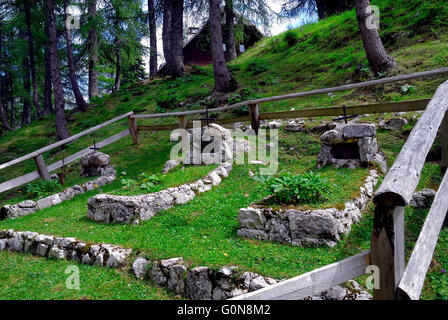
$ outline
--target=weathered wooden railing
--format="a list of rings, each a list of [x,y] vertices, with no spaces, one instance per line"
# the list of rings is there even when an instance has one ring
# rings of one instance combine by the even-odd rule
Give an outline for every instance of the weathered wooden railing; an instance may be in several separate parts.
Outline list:
[[[448,72],[448,68],[441,68],[433,70],[398,76],[345,85],[329,88],[313,90],[302,92],[250,100],[226,106],[210,109],[207,111],[213,113],[221,112],[245,106],[248,106],[248,115],[229,119],[216,120],[215,122],[219,124],[225,124],[246,121],[250,121],[253,128],[257,131],[260,126],[260,120],[323,116],[339,116],[343,115],[342,108],[323,108],[303,110],[279,112],[275,112],[259,114],[259,104],[268,102],[292,99],[327,93],[342,91],[414,79],[444,74]],[[130,130],[134,143],[140,143],[139,131],[149,131],[172,130],[178,128],[192,128],[192,123],[187,121],[186,117],[206,113],[206,109],[188,111],[151,114],[138,114],[130,117]],[[365,114],[391,112],[403,112],[424,110],[429,101],[428,99],[421,100],[353,106],[347,107],[347,112],[354,114]],[[178,123],[167,125],[138,125],[136,120],[141,119],[159,118],[161,117],[178,117]]]
[[[375,299],[393,299],[406,297],[414,299],[419,298],[424,279],[432,257],[436,242],[446,214],[448,204],[447,197],[446,174],[426,221],[408,265],[405,265],[404,222],[404,207],[408,205],[420,179],[420,175],[427,156],[448,108],[448,81],[440,85],[425,111],[413,129],[394,163],[374,196],[375,210],[374,224],[371,243],[371,256],[372,264],[378,266],[380,271],[380,289],[375,290]],[[447,139],[441,139],[441,146],[444,156],[442,163],[447,164],[446,154],[448,143]],[[447,126],[442,126],[441,131],[446,138]]]
[[[2,183],[0,183],[0,193],[7,191],[30,182],[39,178],[50,180],[50,175],[49,173],[57,169],[82,157],[94,151],[89,147],[69,156],[64,159],[64,163],[61,161],[56,162],[47,166],[45,163],[42,155],[46,152],[67,144],[118,121],[129,117],[135,113],[133,111],[120,116],[65,139],[37,150],[33,152],[0,165],[0,170],[4,169],[29,159],[34,158],[37,167],[36,171],[24,175]],[[103,147],[112,143],[130,134],[128,128],[106,139],[96,143],[96,147]]]

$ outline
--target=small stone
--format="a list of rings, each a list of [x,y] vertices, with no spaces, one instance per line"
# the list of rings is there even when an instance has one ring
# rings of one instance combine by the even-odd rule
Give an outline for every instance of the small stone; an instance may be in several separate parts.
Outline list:
[[[388,130],[399,130],[403,127],[408,124],[408,121],[406,119],[399,117],[395,118],[393,118],[386,121],[381,121],[379,125],[382,128]]]
[[[344,300],[347,295],[347,290],[341,286],[336,286],[331,288],[326,292],[325,296],[327,300]]]
[[[41,199],[37,201],[37,205],[40,211],[41,210],[50,207],[53,205],[51,201],[51,197],[48,197]]]
[[[154,280],[154,282],[161,286],[163,286],[167,284],[167,280],[168,280],[164,273],[162,271],[160,267],[156,265],[155,265],[150,269],[149,273],[150,277]]]
[[[192,269],[188,273],[186,283],[187,291],[191,299],[196,300],[212,300],[212,284],[210,276],[210,269],[206,267],[197,267]]]
[[[230,293],[227,292],[218,287],[216,287],[213,289],[213,293],[212,298],[214,300],[227,300],[229,297]]]
[[[238,219],[241,227],[244,228],[253,229],[264,230],[266,219],[262,211],[262,209],[258,209],[250,207],[246,208],[244,208],[239,210]]]
[[[187,271],[186,267],[182,265],[175,265],[170,268],[169,274],[168,287],[168,288],[174,292],[174,293],[179,295],[184,293],[185,288],[185,284],[184,275]]]
[[[0,251],[2,251],[6,249],[7,245],[7,239],[0,239]]]
[[[94,265],[103,266],[104,266],[104,255],[105,254],[101,253],[97,255],[95,259]]]
[[[65,251],[61,249],[56,246],[52,246],[49,251],[48,256],[49,258],[54,259],[60,260],[66,258],[66,253]]]
[[[19,252],[23,252],[24,248],[24,241],[22,237],[22,234],[18,232],[16,232],[13,238],[10,239],[8,245],[9,249],[13,251]]]
[[[430,208],[431,204],[437,193],[435,190],[430,189],[426,188],[414,193],[410,201],[410,205],[415,207],[417,209],[426,209]]]
[[[141,279],[144,278],[147,271],[147,269],[146,269],[149,263],[149,261],[143,258],[138,257],[134,262],[132,266],[133,271],[137,279]]]
[[[332,145],[344,142],[344,138],[341,131],[335,130],[329,130],[322,134],[320,138],[322,142],[327,144]]]
[[[35,208],[37,206],[37,202],[31,200],[27,200],[25,201],[24,201],[18,204],[19,207],[22,208],[28,209],[31,208]]]
[[[108,267],[115,268],[119,267],[124,261],[125,257],[121,252],[117,251],[112,251],[114,252],[111,252],[109,257],[106,262],[106,266]]]
[[[91,262],[92,262],[90,257],[89,254],[84,254],[82,257],[81,262],[84,264],[89,264],[90,266]]]
[[[183,258],[181,257],[177,257],[179,258],[175,258],[163,260],[160,261],[160,266],[163,268],[168,268],[175,265],[184,263],[183,262]]]
[[[168,160],[165,164],[162,173],[164,174],[168,173],[170,171],[181,164],[181,161],[179,160]]]
[[[249,286],[249,290],[250,292],[258,290],[266,287],[270,285],[266,282],[266,280],[261,276],[259,276],[251,281]]]
[[[45,257],[47,255],[49,248],[49,246],[42,243],[38,243],[40,244],[38,245],[36,250],[36,254],[39,256]]]
[[[368,137],[372,137],[376,135],[376,128],[374,124],[348,124],[350,125],[345,125],[343,128],[343,136],[345,139],[354,138]]]

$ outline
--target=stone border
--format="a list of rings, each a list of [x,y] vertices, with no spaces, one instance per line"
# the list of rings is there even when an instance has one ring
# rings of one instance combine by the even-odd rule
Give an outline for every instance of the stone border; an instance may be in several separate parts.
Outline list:
[[[62,202],[73,199],[76,196],[95,189],[114,181],[116,179],[115,175],[104,175],[80,185],[75,185],[62,191],[62,192],[46,197],[37,201],[30,200],[26,200],[20,203],[12,205],[6,205],[0,208],[0,220],[12,219],[28,215],[49,207],[54,206]]]
[[[175,205],[179,205],[184,204],[192,200],[196,195],[210,190],[221,183],[222,179],[228,176],[233,167],[231,163],[225,163],[208,173],[204,178],[192,183],[170,188],[154,193],[136,196],[120,196],[105,194],[100,194],[93,197],[88,200],[87,218],[98,222],[113,223],[111,222],[139,224],[142,221],[148,220],[160,211],[169,209]]]
[[[29,253],[39,256],[54,259],[59,259],[72,260],[84,264],[104,266],[113,268],[117,268],[123,266],[127,257],[131,254],[132,249],[125,249],[116,245],[104,244],[90,244],[79,241],[71,237],[63,238],[27,231],[23,232],[11,230],[0,230],[0,251],[7,250],[25,253]]]
[[[150,261],[140,257],[133,261],[132,270],[138,280],[150,279],[159,285],[167,288],[176,294],[194,300],[224,300],[241,295],[245,293],[255,291],[279,282],[278,280],[250,272],[239,273],[237,267],[233,266],[227,266],[217,270],[204,266],[200,266],[193,268],[189,268],[184,262],[182,257],[164,260]]]
[[[342,211],[335,208],[316,210],[301,211],[292,209],[279,209],[277,210],[259,205],[253,204],[249,207],[240,209],[238,216],[240,227],[237,232],[238,236],[253,239],[268,240],[285,244],[290,244],[300,246],[307,246],[326,245],[331,247],[337,244],[340,240],[340,235],[346,235],[350,232],[352,224],[358,222],[368,202],[372,198],[374,188],[378,181],[378,174],[376,170],[370,170],[365,182],[364,186],[360,188],[360,196],[354,201],[345,203],[345,207]]]

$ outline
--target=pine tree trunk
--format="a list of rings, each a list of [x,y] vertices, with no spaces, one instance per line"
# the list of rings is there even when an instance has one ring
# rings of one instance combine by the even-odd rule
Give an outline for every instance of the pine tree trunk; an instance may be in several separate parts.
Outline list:
[[[57,48],[57,34],[53,0],[45,0],[47,15],[49,19],[48,24],[50,47],[50,63],[51,67],[52,83],[54,91],[55,114],[57,135],[59,140],[62,140],[71,137],[67,128],[65,116],[65,107],[64,94],[60,76],[60,72],[58,55]]]
[[[22,82],[24,91],[23,100],[22,98],[23,104],[21,124],[22,126],[31,124],[31,100],[30,95],[31,87],[30,76],[30,72],[29,55],[25,54],[22,58]],[[20,29],[19,32],[19,37],[26,40],[26,35],[24,30]]]
[[[67,46],[67,59],[69,71],[69,76],[73,92],[76,102],[78,109],[83,112],[87,111],[88,106],[79,88],[77,81],[76,75],[75,64],[73,54],[73,48],[71,36],[71,30],[66,27],[65,30],[65,35]],[[64,11],[67,12],[68,0],[64,0]],[[68,13],[66,13],[66,19],[68,19]]]
[[[184,7],[183,0],[165,0],[164,3],[163,39],[165,60],[166,60],[166,69],[168,74],[174,77],[177,77],[182,75],[184,71],[183,52],[183,15]]]
[[[156,26],[155,13],[154,0],[148,0],[148,11],[149,21],[150,43],[150,69],[149,73],[151,77],[155,76],[157,72],[158,63],[157,62],[157,41]]]
[[[326,1],[324,0],[316,0],[316,6],[319,20],[322,20],[326,18],[327,12]]]
[[[117,91],[120,89],[121,83],[121,70],[122,56],[121,51],[120,42],[117,38],[116,41],[116,49],[115,47],[116,53],[116,68],[115,79],[114,90]]]
[[[9,125],[7,115],[4,107],[3,104],[2,88],[1,81],[0,82],[0,119],[2,123],[5,130],[9,131],[13,130],[11,126]]]
[[[172,25],[171,30],[171,47],[173,58],[172,70],[171,74],[176,77],[180,76],[184,73],[183,48],[183,23],[184,1],[182,0],[173,0],[172,11],[172,17],[171,21]]]
[[[370,0],[356,0],[355,2],[356,12],[358,23],[361,33],[367,59],[371,68],[375,74],[388,71],[396,66],[396,62],[388,55],[382,43],[378,30],[370,24],[368,25],[368,20],[372,13],[368,8],[370,5]]]
[[[237,54],[235,45],[234,22],[234,11],[233,0],[226,0],[225,4],[226,26],[227,30],[226,39],[225,44],[226,42],[226,61],[231,61],[237,58]]]
[[[31,74],[32,83],[33,91],[33,104],[36,110],[37,117],[41,117],[43,112],[40,106],[39,101],[37,81],[36,68],[34,54],[34,49],[33,38],[31,28],[31,13],[29,0],[25,0],[24,2],[26,22],[27,26],[27,36],[29,44],[29,55]]]
[[[235,81],[230,74],[226,64],[223,48],[222,29],[221,25],[221,21],[220,0],[209,0],[210,29],[211,47],[212,51],[214,72],[215,82],[215,91],[220,92],[227,92],[234,91],[237,86]]]
[[[99,47],[98,39],[98,33],[96,27],[96,22],[93,20],[96,19],[97,13],[97,0],[88,0],[88,7],[89,23],[91,23],[91,29],[89,30],[87,42],[88,49],[89,55],[89,80],[88,89],[89,99],[98,96],[98,45]]]
[[[169,70],[169,64],[171,64],[172,59],[171,54],[172,56],[171,45],[171,31],[172,9],[172,0],[164,0],[163,3],[163,22],[162,35],[163,49],[166,66],[166,69]]]
[[[52,90],[51,70],[50,55],[50,41],[46,41],[44,48],[44,60],[45,68],[44,91],[44,103],[43,114],[44,116],[53,113]],[[44,29],[47,39],[49,39],[49,34],[48,25],[49,17],[47,16],[47,12],[45,9],[45,14]]]
[[[0,119],[2,123],[5,130],[9,131],[13,130],[11,126],[9,125],[7,115],[4,107],[3,104],[2,85],[1,80],[1,74],[0,76]],[[0,70],[2,70],[3,66],[2,53],[3,55],[2,48],[2,43],[3,39],[2,34],[2,24],[0,21]]]

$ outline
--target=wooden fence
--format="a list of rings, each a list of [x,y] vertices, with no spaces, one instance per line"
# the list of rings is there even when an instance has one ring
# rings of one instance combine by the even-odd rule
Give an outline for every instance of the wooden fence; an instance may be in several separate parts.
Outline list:
[[[370,265],[377,266],[379,270],[379,289],[374,289],[374,298],[380,300],[413,299],[419,299],[427,271],[430,265],[439,234],[445,219],[448,208],[448,172],[445,174],[407,265],[405,259],[404,212],[420,179],[420,175],[427,156],[433,143],[440,126],[442,155],[442,169],[446,169],[448,161],[448,124],[448,81],[439,86],[434,96],[428,104],[423,114],[413,129],[395,161],[374,196],[375,209],[370,251],[346,259],[291,279],[276,284],[258,291],[233,298],[233,300],[260,299],[300,299],[317,294],[331,287],[362,275],[366,273],[366,267]]]
[[[45,163],[42,155],[44,153],[69,143],[116,122],[129,117],[135,113],[130,112],[120,116],[65,139],[37,150],[33,152],[0,165],[0,170],[4,169],[29,159],[34,158],[36,164],[37,170],[32,172],[5,182],[0,183],[0,193],[7,191],[35,180],[40,177],[46,180],[50,180],[50,172],[56,170],[64,165],[72,162],[94,151],[92,146],[71,155],[64,159],[64,163],[61,161],[56,162],[47,166]],[[96,147],[103,147],[112,143],[130,134],[129,129],[127,129],[97,143],[96,142]]]
[[[442,168],[446,169],[448,165],[448,81],[440,85],[432,99],[353,106],[346,107],[347,112],[351,114],[363,114],[426,110],[414,127],[401,151],[374,196],[375,212],[370,251],[365,252],[255,292],[239,296],[234,300],[255,299],[298,299],[319,293],[333,286],[363,275],[368,265],[376,265],[380,271],[380,288],[374,291],[374,299],[418,299],[448,207],[448,179],[446,173],[407,265],[404,256],[404,207],[408,204],[419,181],[423,165],[440,126],[442,151]],[[139,131],[149,131],[168,130],[191,127],[192,123],[187,121],[187,116],[207,113],[206,109],[158,114],[144,114],[136,115],[131,112],[111,120],[66,139],[6,163],[0,165],[0,170],[31,158],[35,159],[38,170],[28,174],[0,184],[0,193],[32,181],[40,176],[45,179],[50,178],[48,173],[62,166],[61,160],[46,167],[41,154],[75,140],[121,119],[128,118],[129,128],[98,143],[97,147],[102,147],[130,134],[135,144],[140,143]],[[320,116],[342,116],[342,108],[328,108],[266,113],[260,115],[258,107],[260,103],[303,97],[319,94],[353,89],[443,74],[448,73],[448,68],[434,70],[335,87],[247,101],[228,106],[208,110],[208,112],[220,112],[248,105],[248,116],[219,120],[215,122],[223,124],[244,121],[250,121],[253,128],[257,131],[260,125],[260,120]],[[178,117],[178,124],[159,126],[137,126],[138,118]],[[69,163],[94,150],[87,148],[72,155],[66,159],[64,163]]]

